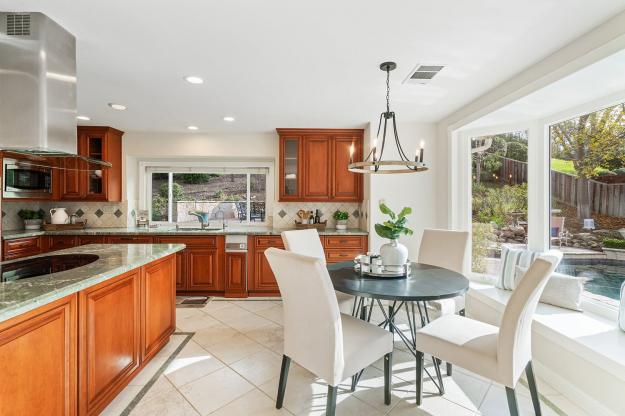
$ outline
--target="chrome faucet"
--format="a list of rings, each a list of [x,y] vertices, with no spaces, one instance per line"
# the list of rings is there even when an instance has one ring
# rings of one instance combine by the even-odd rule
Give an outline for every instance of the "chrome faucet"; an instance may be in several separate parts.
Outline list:
[[[201,229],[204,229],[209,227],[209,218],[210,214],[206,212],[201,212],[189,211],[188,214],[197,217],[201,225]]]
[[[215,215],[215,219],[219,219],[217,217],[217,215],[221,213],[222,226],[222,230],[223,228],[225,231],[226,226],[225,213],[220,207]]]

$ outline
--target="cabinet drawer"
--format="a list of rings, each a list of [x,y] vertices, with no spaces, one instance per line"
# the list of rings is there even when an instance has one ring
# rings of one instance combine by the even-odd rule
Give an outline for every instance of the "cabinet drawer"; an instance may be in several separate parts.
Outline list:
[[[91,236],[78,236],[77,239],[77,245],[96,244],[104,244],[105,240],[105,237],[100,235],[93,235]]]
[[[261,237],[255,237],[255,246],[258,248],[266,248],[273,247],[284,248],[281,236],[263,236]]]
[[[57,250],[74,247],[76,246],[76,236],[68,236],[62,235],[64,236],[49,236],[49,250],[54,251],[52,250]]]
[[[358,254],[363,254],[364,250],[326,250],[326,261],[329,263],[343,262],[348,261],[352,261]]]
[[[119,236],[108,236],[105,241],[109,244],[152,244],[154,238],[150,236],[128,235],[123,235]]]
[[[325,236],[325,248],[359,248],[363,247],[363,240],[361,236]]]
[[[155,242],[165,244],[185,244],[188,246],[200,246],[206,248],[213,248],[217,247],[217,239],[222,236],[199,237],[191,236],[155,236]]]
[[[9,240],[5,240],[3,243],[3,256],[5,260],[14,259],[38,254],[42,252],[41,238],[37,236],[38,237],[28,237]]]

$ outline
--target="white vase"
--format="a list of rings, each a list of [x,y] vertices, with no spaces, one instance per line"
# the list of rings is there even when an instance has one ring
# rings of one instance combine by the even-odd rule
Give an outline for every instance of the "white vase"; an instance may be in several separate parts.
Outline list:
[[[391,269],[402,267],[408,260],[408,249],[403,244],[399,243],[397,239],[392,239],[389,243],[382,245],[380,249],[380,253],[382,264],[388,268],[389,265]]]
[[[336,227],[337,230],[346,230],[347,228],[347,220],[337,220]]]

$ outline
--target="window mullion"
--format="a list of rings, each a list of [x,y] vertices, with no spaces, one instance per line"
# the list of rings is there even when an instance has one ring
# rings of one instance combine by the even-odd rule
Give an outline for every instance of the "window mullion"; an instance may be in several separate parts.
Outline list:
[[[173,172],[169,172],[168,175],[168,222],[173,222]]]
[[[250,173],[246,173],[246,186],[247,190],[246,197],[246,212],[247,224],[251,223],[251,181],[250,177],[251,177]]]

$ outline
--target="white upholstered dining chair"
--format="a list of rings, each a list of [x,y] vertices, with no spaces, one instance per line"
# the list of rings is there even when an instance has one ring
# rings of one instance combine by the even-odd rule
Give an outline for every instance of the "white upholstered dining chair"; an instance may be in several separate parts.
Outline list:
[[[541,414],[539,397],[531,363],[531,328],[533,317],[537,304],[547,282],[562,257],[560,253],[551,252],[536,259],[529,268],[508,301],[499,327],[457,315],[447,315],[433,321],[416,333],[417,364],[417,404],[420,405],[422,400],[423,356],[427,353],[454,364],[504,385],[506,389],[509,409],[512,416],[519,416],[515,387],[524,370],[525,370],[536,416]]]
[[[304,230],[297,230],[283,231],[281,234],[282,240],[285,246],[286,250],[305,255],[318,258],[325,264],[326,263],[325,252],[321,242],[320,237],[316,229],[306,229]],[[345,293],[335,291],[336,296],[339,306],[340,311],[347,314],[351,314],[354,306],[354,297]]]
[[[465,231],[456,231],[436,229],[425,229],[422,237],[418,255],[418,262],[448,269],[463,274],[469,253],[469,240],[470,234]],[[429,301],[428,305],[443,315],[458,313],[464,314],[464,295],[449,299]],[[451,376],[452,372],[452,368],[451,364],[447,363],[447,375]]]
[[[265,255],[276,278],[282,295],[284,312],[284,351],[276,404],[276,408],[282,408],[285,395],[289,367],[291,359],[327,382],[328,391],[326,415],[334,416],[335,412],[338,384],[384,356],[384,400],[387,405],[391,403],[391,376],[393,337],[391,333],[377,326],[340,312],[327,269],[321,259],[274,248],[265,251]]]

